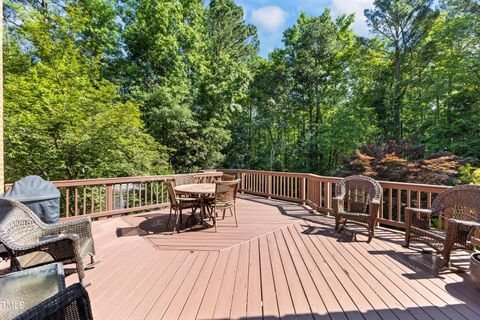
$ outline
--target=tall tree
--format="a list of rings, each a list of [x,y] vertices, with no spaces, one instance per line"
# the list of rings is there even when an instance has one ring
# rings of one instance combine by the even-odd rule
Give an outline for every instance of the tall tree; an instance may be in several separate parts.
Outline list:
[[[349,27],[353,21],[353,16],[341,16],[335,22],[332,18],[329,10],[325,10],[319,17],[308,17],[304,14],[300,15],[296,25],[285,32],[285,43],[287,54],[287,66],[291,69],[295,84],[292,93],[295,98],[294,104],[299,108],[304,115],[308,123],[304,138],[307,143],[308,152],[305,156],[309,159],[308,168],[312,171],[322,171],[331,164],[336,155],[329,153],[335,153],[329,146],[329,142],[326,136],[328,125],[326,121],[335,111],[336,107],[346,100],[349,84],[348,79],[351,75],[350,70],[357,44],[354,36]]]
[[[403,127],[402,116],[404,95],[409,85],[409,75],[416,66],[415,53],[421,49],[422,41],[431,29],[437,15],[437,12],[432,9],[433,0],[417,0],[413,1],[401,0],[374,0],[374,9],[369,9],[365,10],[365,15],[372,30],[380,35],[387,41],[391,64],[391,92],[387,98],[389,104],[392,108],[393,117],[391,137],[399,139],[403,136]]]
[[[222,151],[230,140],[230,133],[227,128],[231,121],[232,114],[239,109],[245,98],[251,77],[249,63],[257,51],[256,31],[254,27],[246,24],[243,19],[243,9],[230,0],[212,1],[207,8],[203,8],[203,1],[195,0],[167,0],[163,1],[141,0],[133,6],[134,18],[126,21],[125,39],[129,72],[126,92],[142,104],[142,109],[148,129],[163,145],[173,149],[172,163],[177,171],[192,171],[204,167],[218,166],[225,159]]]
[[[138,106],[131,102],[120,103],[117,86],[102,77],[101,72],[102,67],[101,58],[107,52],[102,50],[87,52],[86,48],[91,48],[79,34],[84,29],[77,29],[83,19],[77,14],[78,4],[67,2],[43,4],[34,3],[22,7],[10,2],[10,14],[16,18],[10,25],[8,42],[5,47],[5,100],[8,106],[5,113],[6,128],[5,133],[7,179],[11,181],[27,174],[39,174],[50,179],[71,179],[160,173],[168,168],[166,153],[143,129]],[[97,34],[94,47],[101,47]]]

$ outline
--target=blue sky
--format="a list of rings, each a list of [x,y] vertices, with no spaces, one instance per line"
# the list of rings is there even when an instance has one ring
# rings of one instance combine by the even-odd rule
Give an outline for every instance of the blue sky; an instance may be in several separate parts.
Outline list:
[[[344,13],[355,13],[356,19],[352,27],[359,35],[368,35],[368,30],[363,13],[364,9],[373,7],[373,0],[268,0],[236,0],[236,3],[244,8],[246,21],[257,26],[260,40],[260,55],[266,57],[275,48],[282,46],[282,35],[284,30],[294,24],[300,12],[303,10],[309,15],[318,15],[322,13],[325,8],[330,8],[334,17]]]

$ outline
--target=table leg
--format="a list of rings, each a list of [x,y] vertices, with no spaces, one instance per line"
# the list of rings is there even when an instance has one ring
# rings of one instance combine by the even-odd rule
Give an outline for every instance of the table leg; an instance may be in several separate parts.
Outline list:
[[[204,197],[202,196],[200,196],[200,213],[202,226],[204,223],[204,217],[205,213],[204,200],[203,201]]]

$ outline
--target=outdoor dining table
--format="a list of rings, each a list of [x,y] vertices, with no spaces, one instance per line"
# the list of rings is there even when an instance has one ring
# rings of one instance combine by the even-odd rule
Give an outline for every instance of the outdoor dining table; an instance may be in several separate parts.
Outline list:
[[[200,199],[200,219],[203,225],[205,223],[203,218],[206,216],[205,213],[206,198],[215,194],[215,183],[205,183],[201,184],[186,184],[178,186],[174,188],[177,193],[187,195],[190,197],[195,197]],[[196,219],[193,213],[188,219]]]

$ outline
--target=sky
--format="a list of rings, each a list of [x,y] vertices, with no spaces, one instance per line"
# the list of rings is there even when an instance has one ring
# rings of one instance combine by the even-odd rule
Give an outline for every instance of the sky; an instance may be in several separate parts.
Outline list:
[[[285,29],[291,27],[295,22],[299,14],[303,10],[310,16],[317,16],[321,14],[325,8],[330,8],[334,17],[346,13],[355,13],[355,21],[352,26],[353,29],[357,34],[365,36],[369,34],[365,16],[362,14],[365,9],[373,7],[373,0],[236,0],[236,3],[244,8],[246,22],[257,26],[260,42],[260,56],[267,58],[269,53],[276,48],[282,47],[282,36]]]

